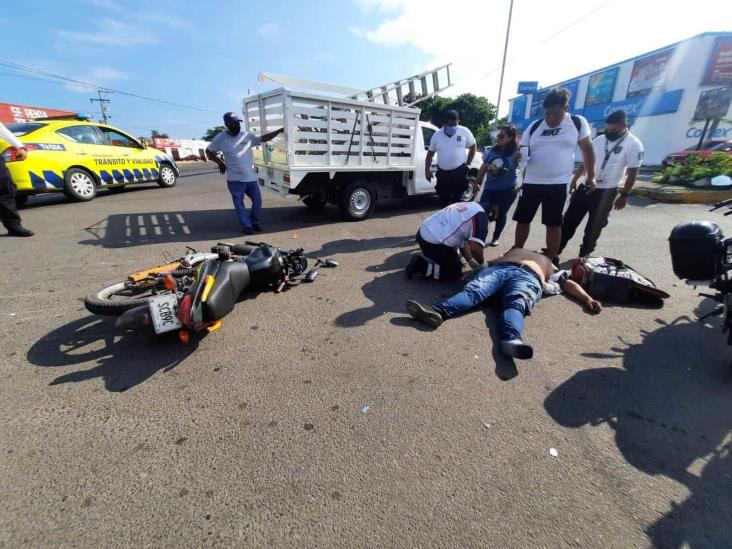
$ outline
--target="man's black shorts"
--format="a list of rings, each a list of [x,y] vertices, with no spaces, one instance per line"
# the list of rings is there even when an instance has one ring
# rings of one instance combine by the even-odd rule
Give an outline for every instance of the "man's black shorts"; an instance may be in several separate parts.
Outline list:
[[[562,226],[562,216],[567,194],[567,184],[523,184],[521,188],[521,195],[514,213],[513,220],[519,223],[531,223],[540,205],[542,206],[542,224],[549,226]]]

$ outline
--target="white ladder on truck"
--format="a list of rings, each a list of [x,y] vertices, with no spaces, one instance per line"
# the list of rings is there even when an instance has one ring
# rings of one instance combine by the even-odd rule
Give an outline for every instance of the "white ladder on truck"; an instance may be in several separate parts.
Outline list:
[[[352,99],[408,107],[428,98],[436,95],[453,85],[450,72],[451,63],[412,76],[348,96]]]

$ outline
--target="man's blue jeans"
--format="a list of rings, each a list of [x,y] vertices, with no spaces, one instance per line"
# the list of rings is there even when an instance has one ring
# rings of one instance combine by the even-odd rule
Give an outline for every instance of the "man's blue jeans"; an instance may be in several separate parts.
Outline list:
[[[256,181],[227,181],[228,187],[231,194],[233,203],[242,229],[248,229],[255,225],[259,225],[262,204],[262,200],[259,187]],[[244,196],[246,195],[252,200],[251,215],[251,220],[244,203]]]
[[[524,325],[524,316],[528,314],[542,296],[542,286],[537,276],[513,264],[499,264],[485,268],[477,273],[466,285],[463,290],[446,300],[432,305],[447,318],[452,318],[479,306],[489,298],[495,295],[500,297],[503,309],[501,313],[500,326],[500,334],[501,340],[521,339]]]

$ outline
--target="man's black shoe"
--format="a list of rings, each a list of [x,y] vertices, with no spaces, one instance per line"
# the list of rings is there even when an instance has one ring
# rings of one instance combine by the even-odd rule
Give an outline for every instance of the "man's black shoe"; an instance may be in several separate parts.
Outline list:
[[[251,228],[243,228],[242,231],[242,233],[246,235],[250,235],[254,234],[254,230]]]
[[[416,274],[425,275],[427,266],[427,262],[422,255],[416,255],[411,258],[410,262],[406,268],[406,275],[409,280]]]
[[[262,228],[260,224],[256,224],[252,227],[255,232],[262,232],[263,229]]]
[[[523,360],[532,358],[533,354],[533,348],[519,339],[507,340],[500,341],[499,347],[501,352],[505,355],[515,358]]]
[[[34,235],[34,232],[19,225],[14,227],[8,228],[8,235],[16,237],[29,237]]]
[[[440,326],[443,321],[442,316],[432,307],[425,307],[413,300],[409,300],[406,304],[407,310],[410,316],[423,323],[436,328]]]

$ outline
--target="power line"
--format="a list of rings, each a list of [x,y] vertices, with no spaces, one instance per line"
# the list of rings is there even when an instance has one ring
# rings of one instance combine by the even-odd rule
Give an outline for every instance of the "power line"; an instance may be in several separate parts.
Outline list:
[[[113,93],[162,104],[190,110],[215,114],[221,114],[216,111],[173,102],[142,95],[95,84],[42,70],[37,68],[19,64],[6,60],[0,59],[0,65],[16,70],[42,75],[63,81],[79,85],[85,88],[91,88],[109,93]]]

